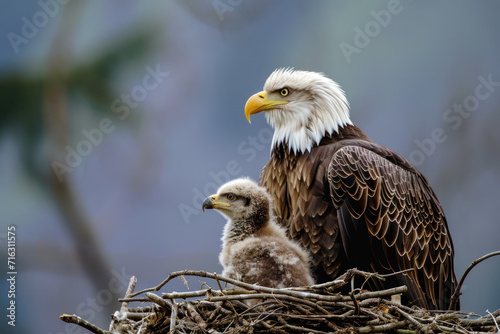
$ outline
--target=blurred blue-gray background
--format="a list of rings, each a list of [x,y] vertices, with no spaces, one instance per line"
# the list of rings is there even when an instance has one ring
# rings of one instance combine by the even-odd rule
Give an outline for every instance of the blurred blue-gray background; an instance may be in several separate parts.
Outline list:
[[[472,260],[500,248],[500,226],[497,216],[500,194],[500,39],[500,4],[496,1],[314,1],[187,0],[183,1],[130,1],[5,0],[1,16],[0,83],[0,260],[1,333],[79,333],[84,331],[63,323],[57,317],[62,313],[78,314],[107,330],[110,311],[120,306],[112,298],[123,296],[130,274],[138,277],[138,290],[158,284],[172,271],[184,269],[222,270],[217,260],[224,219],[214,212],[201,213],[201,200],[229,178],[245,175],[256,179],[269,157],[270,130],[262,114],[254,116],[251,125],[245,120],[243,110],[247,97],[260,90],[273,69],[283,66],[323,72],[343,86],[351,105],[351,119],[375,141],[396,150],[416,164],[434,188],[447,215],[456,250],[456,273],[459,278]],[[477,266],[466,280],[462,298],[462,309],[481,314],[500,308],[500,259],[494,258]],[[16,226],[16,327],[8,326],[7,239],[7,227]],[[186,290],[180,282],[172,282],[165,290]],[[199,281],[193,280],[190,288],[199,288]]]

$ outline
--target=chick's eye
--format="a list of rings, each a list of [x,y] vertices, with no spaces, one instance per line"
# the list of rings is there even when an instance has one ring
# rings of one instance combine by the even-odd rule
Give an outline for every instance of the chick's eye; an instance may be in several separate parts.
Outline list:
[[[235,195],[231,193],[228,193],[226,196],[228,200],[233,201],[235,199]]]
[[[280,91],[280,95],[284,97],[288,96],[290,94],[290,90],[287,88],[282,88]]]

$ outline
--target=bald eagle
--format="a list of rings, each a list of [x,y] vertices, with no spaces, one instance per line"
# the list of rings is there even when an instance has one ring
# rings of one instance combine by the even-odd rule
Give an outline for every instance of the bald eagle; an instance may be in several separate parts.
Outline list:
[[[265,83],[264,90],[250,97],[245,105],[245,115],[250,123],[250,115],[265,111],[266,120],[274,129],[270,159],[260,174],[259,184],[267,188],[274,200],[274,210],[280,224],[286,227],[290,236],[299,240],[312,252],[314,273],[318,282],[328,281],[347,269],[352,268],[384,274],[405,271],[382,282],[374,280],[368,282],[370,289],[380,289],[405,284],[409,289],[403,296],[404,303],[430,309],[448,309],[451,296],[457,285],[454,269],[454,248],[443,210],[428,181],[411,163],[395,151],[375,143],[350,120],[349,106],[343,91],[337,83],[320,73],[279,68],[271,74]]]
[[[314,283],[310,269],[310,261],[309,254],[295,241],[287,237],[285,229],[277,224],[276,220],[271,211],[272,199],[265,189],[249,179],[244,178],[231,181],[221,186],[216,194],[206,198],[202,206],[203,210],[208,209],[215,209],[228,219],[222,238],[223,244],[219,259],[224,269],[222,275],[248,283],[274,288],[308,286]]]

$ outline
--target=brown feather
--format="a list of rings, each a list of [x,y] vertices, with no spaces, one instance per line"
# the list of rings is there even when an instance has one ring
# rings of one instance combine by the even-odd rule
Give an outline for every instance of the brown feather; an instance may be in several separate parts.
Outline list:
[[[289,235],[300,240],[302,244],[311,250],[318,280],[325,281],[334,277],[344,270],[354,267],[386,273],[414,268],[410,273],[397,275],[393,284],[406,284],[409,290],[405,295],[408,303],[432,309],[444,309],[448,307],[450,296],[457,284],[453,267],[453,246],[444,214],[437,198],[424,176],[404,158],[392,150],[374,143],[357,127],[349,125],[330,136],[326,135],[319,145],[313,147],[310,152],[299,154],[290,153],[285,143],[273,149],[271,158],[261,173],[259,183],[267,188],[274,199],[275,212],[281,224],[288,227]]]

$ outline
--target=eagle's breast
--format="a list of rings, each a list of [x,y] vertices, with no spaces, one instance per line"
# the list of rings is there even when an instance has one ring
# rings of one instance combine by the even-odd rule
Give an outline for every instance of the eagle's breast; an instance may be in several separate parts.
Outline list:
[[[279,223],[286,228],[290,237],[300,240],[303,245],[311,251],[314,265],[320,272],[330,276],[338,273],[340,268],[342,252],[340,248],[342,244],[339,239],[339,232],[336,211],[330,199],[329,188],[327,184],[327,171],[325,162],[331,154],[332,146],[315,146],[311,151],[300,154],[289,153],[287,149],[282,147],[274,151],[273,155],[261,174],[260,184],[267,188],[274,199],[274,209]]]

